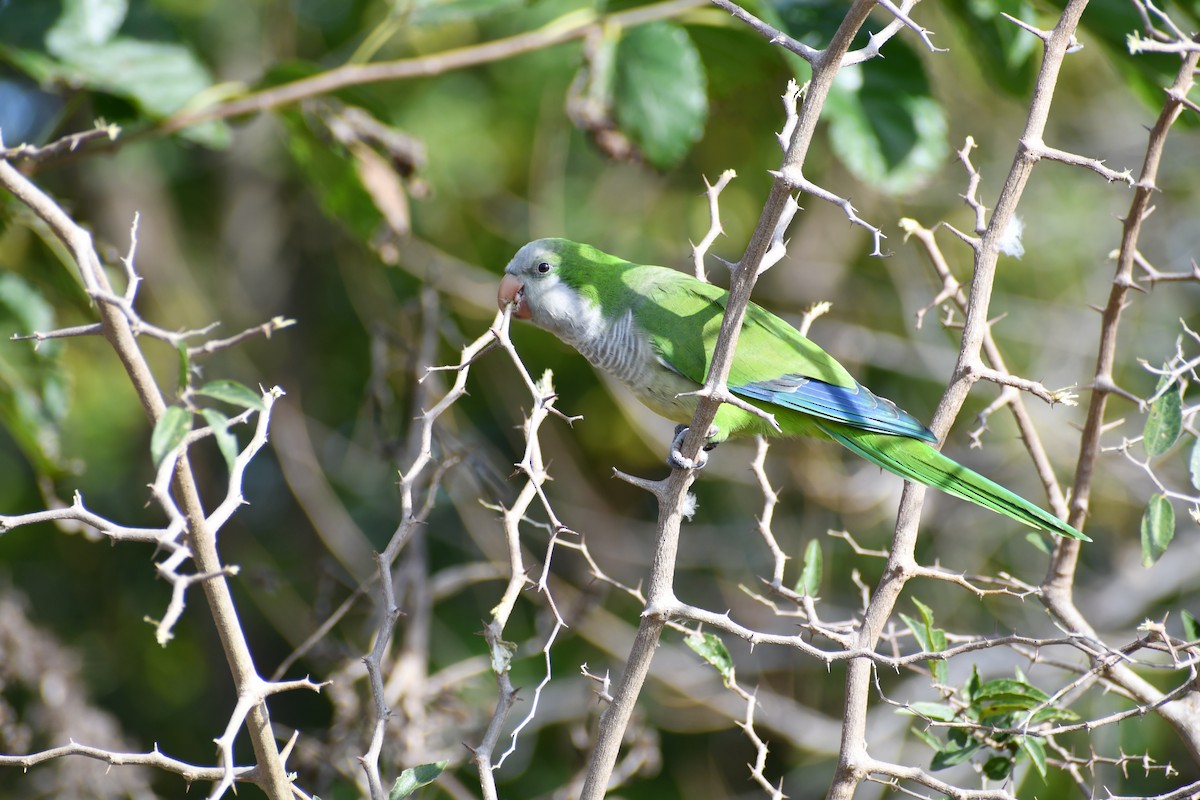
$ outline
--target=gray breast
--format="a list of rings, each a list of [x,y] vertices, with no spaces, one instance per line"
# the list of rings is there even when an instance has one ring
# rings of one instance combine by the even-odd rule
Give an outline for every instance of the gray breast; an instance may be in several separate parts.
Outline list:
[[[632,311],[628,311],[611,325],[599,330],[594,329],[579,337],[574,344],[577,350],[595,366],[608,372],[633,389],[644,388],[649,380],[648,370],[652,369],[655,363],[649,343],[634,327]]]

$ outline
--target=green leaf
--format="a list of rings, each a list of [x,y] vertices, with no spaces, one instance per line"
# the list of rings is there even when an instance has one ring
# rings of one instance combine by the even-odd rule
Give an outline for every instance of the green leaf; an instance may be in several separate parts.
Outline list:
[[[983,773],[990,779],[997,781],[1004,780],[1011,772],[1013,765],[1013,761],[1010,757],[1003,755],[994,755],[987,759],[982,768]]]
[[[38,290],[18,275],[3,271],[0,275],[0,322],[6,330],[11,327],[14,332],[29,334],[38,331],[45,332],[54,328],[55,313],[53,307]],[[61,348],[61,341],[50,339],[37,344],[35,352],[42,353],[50,352],[57,353]],[[35,346],[31,343],[26,346],[33,348]]]
[[[64,0],[62,14],[47,33],[45,39],[46,48],[50,53],[65,59],[77,47],[101,45],[110,40],[123,23],[128,11],[128,0]]]
[[[929,652],[938,652],[945,649],[947,645],[947,641],[944,630],[934,626],[934,617],[932,609],[914,597],[913,602],[918,609],[922,618],[920,622],[901,613],[900,616],[914,636],[922,650]],[[948,683],[948,664],[942,659],[928,659],[927,664],[931,672],[934,683],[943,684]]]
[[[942,742],[927,729],[921,729],[913,727],[910,731],[935,751],[940,751],[942,747]]]
[[[917,189],[942,170],[950,150],[947,141],[947,124],[941,106],[935,101],[920,58],[902,40],[894,39],[887,44],[885,61],[876,60],[840,70],[825,106],[830,124],[829,136],[834,152],[857,178],[885,193],[898,194]]]
[[[925,626],[920,622],[909,616],[901,612],[899,616],[913,635],[919,647],[922,651],[931,651]]]
[[[1033,545],[1035,548],[1048,555],[1052,555],[1052,550],[1044,535],[1036,531],[1027,533],[1025,536],[1026,541]]]
[[[928,629],[933,629],[934,615],[932,609],[914,596],[913,603],[918,609],[921,615],[924,626]]]
[[[706,661],[717,669],[727,687],[731,683],[734,671],[731,655],[719,637],[711,633],[694,633],[685,638],[686,644]]]
[[[66,376],[58,365],[34,370],[29,374],[13,370],[0,359],[0,426],[11,436],[22,452],[40,472],[51,475],[60,474],[63,470],[60,429],[67,405]]]
[[[987,720],[992,724],[1000,724],[995,720],[999,717],[1013,714],[1017,712],[1027,711],[1036,706],[1037,702],[1027,695],[1021,694],[999,694],[980,702],[977,708],[982,720]]]
[[[210,382],[195,390],[196,394],[219,400],[237,406],[249,409],[261,411],[265,408],[261,395],[238,382],[225,379],[221,379]]]
[[[1049,696],[1039,688],[1023,680],[1006,678],[990,680],[984,683],[975,690],[973,700],[978,702],[1001,695],[1017,694],[1026,695],[1040,703],[1048,700]]]
[[[205,408],[201,412],[212,432],[219,449],[226,462],[231,471],[238,455],[237,439],[229,429],[229,418],[217,410]]]
[[[1048,701],[1049,697],[1046,693],[1034,686],[1023,681],[1011,679],[997,679],[988,681],[978,688],[972,699],[973,704],[986,716],[1029,710]]]
[[[1197,489],[1200,489],[1200,438],[1198,438],[1193,445],[1189,463],[1190,478],[1192,486]]]
[[[896,710],[900,713],[911,714],[938,721],[949,721],[954,719],[956,715],[954,708],[946,704],[929,702],[917,702]]]
[[[179,110],[193,97],[212,83],[206,68],[181,44],[150,42],[124,37],[117,37],[101,45],[77,48],[60,56],[65,62],[79,71],[85,84],[132,100],[151,116],[161,118]]]
[[[1190,612],[1185,609],[1181,611],[1181,618],[1183,629],[1185,639],[1190,642],[1195,642],[1200,640],[1200,621]]]
[[[811,597],[817,597],[819,590],[823,569],[823,554],[818,539],[812,539],[806,547],[802,570],[795,587],[797,593]]]
[[[69,70],[72,81],[82,86],[128,99],[142,112],[152,119],[163,119],[180,110],[190,101],[213,84],[207,69],[186,46],[174,43],[144,41],[118,35],[100,44],[75,46],[57,55]],[[207,123],[187,128],[184,135],[196,142],[213,148],[227,146],[229,138],[228,128],[222,123]]]
[[[69,408],[69,376],[61,362],[63,350],[62,340],[51,339],[37,342],[30,341],[11,343],[0,349],[0,428],[4,428],[38,472],[47,475],[59,475],[63,469],[60,429]],[[57,327],[54,309],[34,286],[12,272],[0,272],[0,328],[5,339],[10,332],[24,334],[49,331]]]
[[[178,369],[177,378],[179,390],[182,394],[183,389],[188,386],[189,382],[190,368],[190,358],[188,354],[188,345],[181,341],[176,345],[177,357],[177,365]]]
[[[266,66],[266,70],[262,77],[253,85],[253,91],[257,91],[312,77],[322,71],[321,66],[313,62],[300,59],[283,59]]]
[[[1036,725],[1045,722],[1077,721],[1080,715],[1068,709],[1048,707],[1035,712],[1029,720],[1029,725]]]
[[[927,664],[933,674],[933,680],[936,684],[945,685],[949,683],[948,664],[945,659],[929,659]],[[944,630],[940,629],[931,629],[931,638],[935,647],[935,651],[941,651],[945,649],[947,645],[947,641]]]
[[[424,764],[419,766],[405,769],[397,779],[389,793],[389,800],[401,800],[410,796],[414,791],[435,781],[448,765],[447,759],[437,762]]]
[[[191,413],[183,407],[170,405],[159,419],[154,428],[151,438],[151,453],[153,462],[157,468],[168,454],[180,445],[192,428],[193,418]]]
[[[1145,423],[1143,435],[1143,446],[1147,455],[1153,458],[1162,455],[1172,447],[1180,436],[1183,424],[1182,411],[1182,397],[1180,388],[1177,383],[1174,387],[1168,389],[1151,404]],[[1155,391],[1161,391],[1168,378],[1164,375]]]
[[[931,758],[931,769],[936,771],[948,768],[967,761],[970,757],[982,747],[981,743],[974,739],[968,738],[964,741],[947,743]]]
[[[1144,567],[1149,568],[1162,556],[1173,538],[1175,522],[1173,507],[1164,494],[1155,494],[1149,501],[1141,520],[1140,528],[1141,532],[1142,562]]]
[[[975,701],[976,694],[981,690],[982,683],[977,666],[974,666],[971,678],[967,682],[962,688],[962,693],[967,703],[973,706]]]
[[[941,685],[945,685],[949,682],[948,667],[948,663],[943,659],[929,659],[927,664],[933,674],[932,677],[934,683]]]
[[[1039,738],[1031,736],[1023,736],[1019,739],[1022,750],[1029,755],[1032,762],[1044,780],[1047,776],[1045,747],[1043,743]]]
[[[620,130],[634,142],[647,162],[660,169],[667,169],[679,163],[703,134],[708,113],[705,72],[698,51],[682,27],[660,21],[627,31],[618,46],[613,91],[614,115]]]
[[[974,739],[972,732],[962,728],[952,728],[948,730],[948,739],[950,743],[959,746],[963,746]]]

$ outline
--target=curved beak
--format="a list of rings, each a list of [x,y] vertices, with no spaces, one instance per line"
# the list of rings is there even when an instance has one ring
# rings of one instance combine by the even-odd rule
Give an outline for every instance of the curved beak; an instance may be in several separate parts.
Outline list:
[[[511,274],[506,273],[500,282],[497,299],[498,307],[502,310],[509,304],[515,304],[512,314],[516,318],[526,320],[531,318],[530,312],[524,301],[524,288],[520,280]]]

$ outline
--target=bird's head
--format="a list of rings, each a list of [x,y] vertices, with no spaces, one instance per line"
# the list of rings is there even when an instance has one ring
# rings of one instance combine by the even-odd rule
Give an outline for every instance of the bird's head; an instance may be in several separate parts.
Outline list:
[[[584,299],[579,291],[564,279],[564,272],[571,269],[569,262],[570,254],[581,246],[564,239],[539,239],[524,245],[514,256],[507,266],[498,290],[498,305],[502,309],[512,303],[514,317],[531,321],[540,327],[559,333],[568,332],[586,311]]]

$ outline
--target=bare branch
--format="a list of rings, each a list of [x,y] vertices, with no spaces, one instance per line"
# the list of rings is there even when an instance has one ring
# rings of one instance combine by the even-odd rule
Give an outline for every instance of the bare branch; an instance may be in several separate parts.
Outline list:
[[[772,174],[786,182],[791,189],[807,193],[841,208],[851,223],[863,227],[872,234],[874,246],[871,255],[879,257],[886,255],[881,250],[881,240],[886,238],[881,229],[872,225],[859,216],[850,201],[835,194],[806,179],[798,165],[792,165]]]
[[[262,336],[269,339],[276,332],[292,326],[297,321],[284,317],[276,316],[266,323],[250,328],[225,339],[209,340],[200,345],[189,347],[187,351],[188,358],[194,358],[207,355],[236,346],[252,338]]]
[[[179,775],[189,784],[198,781],[220,781],[225,773],[225,768],[217,766],[210,767],[198,766],[166,755],[157,749],[142,753],[124,753],[73,742],[68,744],[24,755],[0,755],[0,765],[27,769],[51,760],[72,756],[80,756],[103,762],[113,766],[148,766]],[[253,767],[243,766],[234,768],[235,779],[247,780],[253,771]]]
[[[1136,33],[1130,33],[1127,37],[1127,46],[1130,53],[1136,55],[1142,53],[1164,53],[1181,55],[1200,52],[1200,42],[1192,41],[1184,38],[1166,42],[1143,38]]]
[[[1031,157],[1050,159],[1074,166],[1078,166],[1093,171],[1110,182],[1122,182],[1132,186],[1134,182],[1131,172],[1128,168],[1119,172],[1106,167],[1102,161],[1082,156],[1049,146],[1040,142],[1024,142]]]
[[[765,469],[765,461],[770,446],[763,436],[756,436],[756,454],[750,466],[758,482],[763,495],[763,508],[758,520],[758,530],[772,556],[774,565],[771,586],[782,586],[785,564],[789,557],[778,544],[771,528],[775,508],[779,498],[779,492],[772,487]]]
[[[11,337],[11,341],[34,341],[38,343],[49,339],[64,338],[98,335],[102,335],[102,325],[97,323],[83,325],[43,332],[34,331],[28,334],[15,334]]]
[[[893,4],[888,4],[889,11],[894,9],[899,13],[893,13],[894,19],[879,32],[870,35],[866,46],[856,51],[849,52],[843,59],[842,67],[858,64],[879,56],[883,45],[901,30],[908,27],[916,31],[928,48],[934,52],[945,52],[945,50],[933,46],[929,37],[929,33],[910,19],[907,14],[916,4],[917,0],[905,0],[898,7]]]
[[[725,10],[765,38],[772,44],[777,44],[794,53],[810,63],[816,61],[822,52],[804,44],[764,22],[730,0],[710,0],[713,4]]]
[[[41,146],[22,144],[12,148],[4,148],[0,138],[0,160],[29,160],[35,162],[50,160],[75,151],[81,146],[93,140],[106,139],[111,142],[116,140],[122,131],[118,125],[97,123],[96,127],[88,130],[67,135],[47,145]]]
[[[946,52],[946,48],[938,48],[931,42],[931,32],[922,27],[910,18],[906,13],[907,9],[915,5],[915,2],[905,4],[904,8],[898,6],[889,0],[879,0],[879,5],[884,8],[900,22],[917,34],[930,52]]]
[[[723,171],[718,180],[715,184],[711,184],[705,179],[706,195],[708,202],[710,221],[710,227],[708,231],[698,244],[693,245],[693,256],[694,274],[697,279],[707,281],[703,260],[705,255],[719,236],[724,235],[724,231],[721,223],[719,209],[719,196],[724,189],[736,176],[736,172],[731,169]]]
[[[972,383],[972,365],[980,364],[980,354],[989,326],[989,308],[998,255],[997,242],[1006,231],[1027,182],[1034,163],[1019,150],[989,222],[985,228],[983,207],[977,198],[978,174],[968,158],[973,144],[970,139],[958,155],[972,178],[965,199],[976,210],[977,232],[981,236],[979,246],[974,248],[975,264],[955,374],[929,426],[936,435],[943,438],[962,407]],[[859,648],[873,650],[883,633],[903,589],[914,573],[916,536],[925,490],[910,483],[905,485],[884,575],[871,597],[856,638]],[[870,690],[872,667],[868,659],[853,659],[847,666],[844,719],[839,764],[828,796],[829,800],[850,800],[864,776],[872,772],[876,762],[865,753],[867,701]],[[1057,81],[1065,54],[1086,4],[1085,0],[1069,0],[1045,45],[1045,51],[1021,141],[1039,141],[1046,125]],[[918,771],[910,779],[922,779]],[[942,788],[923,783],[939,792]]]
[[[226,578],[227,572],[217,552],[215,532],[207,527],[195,477],[185,456],[167,460],[175,464],[174,479],[186,525],[189,546],[199,575],[214,576],[202,583],[234,684],[239,691],[259,680],[244,632],[240,626]],[[94,297],[115,298],[89,232],[69,217],[58,204],[5,161],[0,161],[0,184],[41,218],[71,252],[88,293]],[[151,422],[156,422],[165,411],[166,405],[149,365],[137,344],[130,320],[132,309],[119,308],[119,302],[99,302],[97,306],[104,333],[120,360]],[[292,796],[291,786],[275,741],[265,703],[257,701],[244,716],[259,769],[256,774],[264,791],[274,800],[287,800]],[[233,763],[226,762],[227,770],[233,770]]]
[[[986,209],[978,198],[978,194],[981,182],[981,175],[975,167],[970,158],[971,151],[977,146],[972,136],[967,136],[963,146],[957,153],[959,160],[968,174],[968,186],[962,197],[975,216],[975,226],[974,230],[977,235],[983,234],[987,228],[986,215]],[[948,224],[948,228],[974,248],[978,248],[978,241],[961,234]]]

